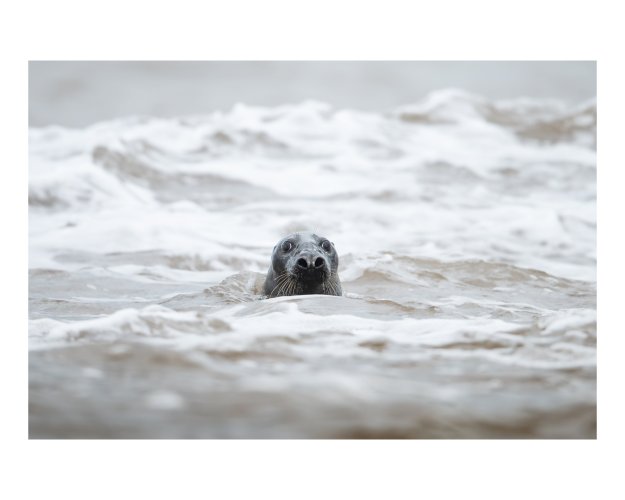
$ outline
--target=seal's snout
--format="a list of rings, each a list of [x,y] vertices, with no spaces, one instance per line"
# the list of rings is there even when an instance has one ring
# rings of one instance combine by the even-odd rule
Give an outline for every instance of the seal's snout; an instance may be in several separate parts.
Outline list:
[[[300,272],[319,272],[324,270],[326,266],[326,262],[323,257],[314,255],[309,253],[300,254],[297,259],[295,265]]]

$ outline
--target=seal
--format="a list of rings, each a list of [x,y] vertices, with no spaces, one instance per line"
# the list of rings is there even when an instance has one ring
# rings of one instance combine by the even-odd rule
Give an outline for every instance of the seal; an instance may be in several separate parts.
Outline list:
[[[263,287],[264,294],[268,297],[288,296],[309,294],[342,295],[342,289],[338,274],[338,255],[334,246],[327,238],[321,237],[311,232],[299,232],[288,235],[278,242],[273,249],[271,263]]]

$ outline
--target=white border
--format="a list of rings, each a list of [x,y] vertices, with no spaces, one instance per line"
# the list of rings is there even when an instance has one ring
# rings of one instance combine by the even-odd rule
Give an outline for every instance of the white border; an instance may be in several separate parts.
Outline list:
[[[6,488],[19,498],[167,498],[178,497],[249,498],[513,498],[586,498],[619,497],[618,466],[625,422],[622,408],[623,324],[620,303],[623,285],[622,196],[623,143],[622,132],[624,81],[622,71],[622,16],[601,7],[601,2],[458,2],[440,1],[401,7],[405,2],[274,1],[254,2],[134,2],[110,0],[102,3],[73,1],[23,2],[4,8],[2,100],[3,173],[2,215],[9,232],[3,244],[4,277],[1,298],[11,320],[4,328],[3,388],[5,396],[3,421]],[[599,146],[599,441],[331,441],[26,441],[27,404],[26,385],[27,207],[26,202],[27,128],[27,59],[262,60],[376,60],[472,60],[598,60]]]

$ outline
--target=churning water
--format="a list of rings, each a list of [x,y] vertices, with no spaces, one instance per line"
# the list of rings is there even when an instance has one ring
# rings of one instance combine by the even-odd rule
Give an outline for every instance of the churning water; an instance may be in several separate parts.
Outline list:
[[[29,224],[29,387],[31,437],[393,438],[596,437],[596,108],[594,100],[572,107],[558,101],[532,100],[492,101],[459,91],[438,91],[418,103],[382,113],[335,109],[318,101],[263,109],[238,105],[229,112],[175,119],[131,118],[96,124],[85,129],[35,128],[30,129]],[[310,229],[336,243],[344,296],[300,296],[264,299],[258,293],[274,244],[287,233]]]

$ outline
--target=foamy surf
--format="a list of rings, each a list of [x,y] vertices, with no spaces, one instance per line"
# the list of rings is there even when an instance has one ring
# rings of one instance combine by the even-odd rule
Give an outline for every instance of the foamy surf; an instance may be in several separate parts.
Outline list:
[[[32,437],[594,437],[596,432],[596,267],[595,102],[569,107],[560,102],[523,99],[496,102],[459,91],[440,91],[419,102],[383,114],[340,109],[316,101],[265,109],[239,105],[227,113],[174,119],[128,118],[74,130],[52,127],[30,130],[29,204],[30,430]],[[294,230],[314,230],[332,239],[339,253],[344,297],[309,296],[263,299],[259,292],[274,241]]]

